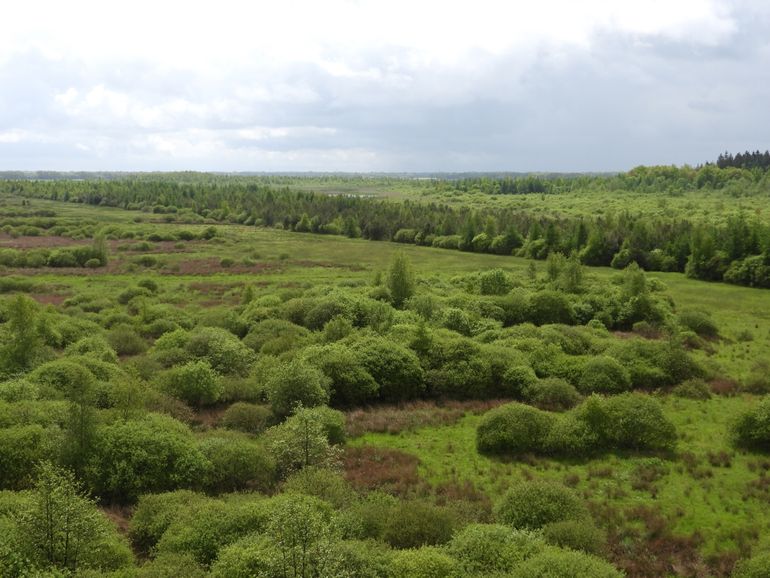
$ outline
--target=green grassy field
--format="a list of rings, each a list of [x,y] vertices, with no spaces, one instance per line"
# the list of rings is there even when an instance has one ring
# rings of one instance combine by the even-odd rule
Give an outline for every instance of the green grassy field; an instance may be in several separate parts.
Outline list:
[[[728,427],[737,414],[756,403],[756,397],[736,390],[763,361],[770,360],[770,291],[692,280],[679,273],[650,273],[649,278],[660,280],[678,310],[698,309],[710,312],[721,334],[692,353],[721,378],[722,394],[701,402],[659,395],[667,417],[676,425],[679,437],[675,452],[661,456],[615,453],[584,460],[562,460],[534,457],[518,460],[500,460],[476,452],[476,428],[482,417],[471,413],[448,425],[417,427],[394,434],[368,432],[348,442],[348,446],[394,449],[417,457],[420,483],[434,489],[450,486],[471,488],[495,502],[517,480],[544,478],[574,487],[591,505],[594,515],[613,535],[614,560],[636,561],[658,555],[654,545],[659,538],[675,551],[659,557],[686,565],[682,575],[698,575],[695,562],[686,562],[682,556],[700,554],[714,573],[723,575],[738,555],[744,556],[770,536],[770,522],[764,514],[770,497],[770,458],[737,451],[729,443]],[[153,233],[164,239],[184,230],[199,234],[212,224],[170,224],[163,216],[128,210],[32,200],[31,208],[53,210],[61,222],[97,223],[108,232],[109,265],[97,269],[71,268],[6,269],[2,274],[34,281],[33,298],[55,308],[74,295],[97,297],[115,296],[141,278],[156,281],[163,301],[197,315],[211,308],[239,306],[245,287],[252,286],[257,297],[274,294],[293,294],[323,286],[359,288],[371,285],[376,275],[385,271],[398,251],[408,256],[417,275],[417,293],[451,286],[452,277],[498,268],[526,284],[533,262],[525,259],[237,225],[215,224],[217,235],[209,240],[151,241],[138,250],[136,240]],[[15,237],[0,233],[0,248],[68,247],[90,241],[59,237]],[[552,199],[516,198],[515,203],[543,203],[542,211],[596,210],[590,199],[573,199],[575,204],[548,205]],[[621,273],[610,268],[585,268],[589,283],[608,284]],[[539,277],[545,277],[545,264],[536,262]],[[6,206],[14,206],[15,199],[6,199]],[[613,337],[624,339],[630,335],[619,333]],[[120,237],[130,231],[135,239]]]

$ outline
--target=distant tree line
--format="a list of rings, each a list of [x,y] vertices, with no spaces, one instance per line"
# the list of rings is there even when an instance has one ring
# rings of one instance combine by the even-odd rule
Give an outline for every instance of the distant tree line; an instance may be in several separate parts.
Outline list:
[[[755,216],[732,215],[725,223],[709,224],[692,220],[685,215],[653,216],[631,210],[594,216],[567,215],[543,216],[518,208],[474,207],[472,203],[454,204],[406,200],[401,202],[350,195],[331,195],[272,186],[261,179],[235,178],[211,176],[187,180],[180,178],[130,178],[106,181],[48,181],[14,180],[0,181],[0,192],[48,199],[118,207],[162,215],[167,220],[189,223],[219,222],[279,228],[290,231],[340,235],[473,252],[513,255],[545,260],[550,254],[576,255],[586,265],[624,268],[634,261],[648,271],[681,271],[694,278],[770,288],[770,227]],[[512,194],[538,191],[543,194],[560,193],[567,188],[627,190],[639,193],[736,186],[747,194],[760,194],[770,189],[770,173],[733,167],[721,169],[713,165],[698,167],[641,167],[617,176],[536,177],[492,179],[486,178],[434,182],[436,189]]]
[[[764,170],[770,169],[770,151],[767,150],[763,153],[758,150],[752,152],[748,151],[734,155],[726,151],[725,153],[719,155],[716,165],[720,169],[732,167],[732,168],[751,169],[758,168]]]

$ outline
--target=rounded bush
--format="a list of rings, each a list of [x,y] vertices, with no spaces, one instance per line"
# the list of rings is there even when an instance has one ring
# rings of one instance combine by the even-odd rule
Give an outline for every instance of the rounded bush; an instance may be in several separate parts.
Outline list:
[[[158,556],[147,562],[136,570],[135,578],[167,578],[170,576],[183,576],[186,578],[206,578],[208,575],[202,566],[198,564],[194,557],[188,554],[181,554],[171,553]]]
[[[630,377],[628,372],[616,359],[606,356],[598,356],[590,359],[585,363],[578,381],[578,385],[581,392],[586,394],[595,393],[620,393],[629,389],[631,385]]]
[[[765,451],[770,451],[770,397],[764,397],[761,401],[738,416],[731,425],[731,431],[733,442],[736,446],[754,450]]]
[[[198,360],[190,362],[180,366],[171,368],[159,376],[161,389],[191,405],[199,407],[215,403],[221,396],[223,389],[220,377],[207,361]]]
[[[543,535],[546,541],[552,545],[593,554],[600,554],[604,548],[606,540],[605,534],[590,521],[591,520],[567,520],[546,525],[543,529]]]
[[[545,445],[545,441],[554,421],[554,417],[545,412],[519,403],[511,403],[491,410],[484,415],[477,429],[476,445],[479,452],[493,454],[518,454],[543,451]]]
[[[496,524],[471,524],[455,534],[448,546],[448,552],[461,563],[463,570],[470,575],[494,572],[504,573],[512,571],[517,565],[534,555],[543,551],[546,545],[542,537],[537,533],[524,530],[515,530],[507,526]]]
[[[420,361],[415,353],[402,345],[384,338],[371,336],[357,339],[353,341],[345,341],[354,351],[360,362],[380,387],[380,399],[387,401],[401,401],[411,399],[423,393],[425,388],[424,376]]]
[[[675,426],[665,415],[659,402],[648,395],[628,393],[611,397],[591,396],[575,409],[575,417],[584,422],[598,439],[598,443],[602,448],[612,450],[617,449],[667,451],[674,448],[677,436]]]
[[[220,418],[220,425],[228,429],[239,431],[251,434],[259,434],[268,428],[271,424],[273,420],[273,414],[268,406],[242,402],[236,402],[227,408]]]
[[[94,375],[87,367],[73,359],[61,358],[41,365],[28,375],[28,379],[33,383],[38,384],[43,390],[48,389],[50,393],[67,396],[81,392],[87,391],[97,383]]]
[[[97,495],[123,503],[133,501],[140,495],[151,492],[165,491],[198,485],[210,467],[210,463],[195,445],[195,441],[189,429],[183,424],[172,418],[156,414],[148,414],[139,420],[118,421],[97,429],[96,445],[87,470],[90,484]]]
[[[515,365],[508,368],[504,373],[502,382],[506,392],[514,396],[518,396],[523,395],[529,388],[537,383],[537,376],[532,368],[527,365]]]
[[[0,429],[0,474],[0,488],[18,490],[30,487],[34,481],[36,464],[43,460],[55,458],[54,448],[52,442],[55,438],[52,430],[47,430],[39,425],[32,424]]]
[[[518,529],[537,530],[548,524],[568,520],[576,520],[585,519],[588,514],[585,504],[573,491],[564,486],[542,481],[520,482],[509,489],[496,506],[495,513],[497,520]]]
[[[266,491],[270,489],[275,479],[276,466],[271,456],[260,444],[233,432],[229,435],[223,435],[224,432],[214,436],[206,438],[201,442],[199,447],[211,464],[204,479],[204,484],[207,490],[214,492],[231,492],[244,489]]]
[[[224,329],[217,327],[201,327],[190,333],[185,348],[189,354],[196,358],[208,361],[215,370],[223,374],[230,374],[247,375],[255,358],[254,352],[242,343],[235,335]]]
[[[130,356],[142,353],[147,349],[147,342],[130,326],[121,324],[113,327],[108,334],[108,340],[110,344],[120,356],[126,355]]]
[[[266,385],[267,396],[272,408],[276,415],[284,417],[290,415],[296,406],[300,404],[305,407],[313,407],[329,403],[329,380],[320,370],[301,360],[296,359],[288,362],[281,362],[270,371]]]
[[[765,552],[747,559],[741,560],[736,564],[732,574],[732,578],[770,578],[770,552]]]
[[[689,379],[676,386],[671,390],[671,394],[676,397],[699,400],[703,400],[710,399],[712,395],[709,385],[701,379]]]
[[[159,541],[156,550],[158,554],[167,553],[192,554],[198,563],[208,565],[214,561],[222,548],[250,534],[266,531],[273,506],[272,500],[247,495],[235,496],[228,500],[209,500],[195,503],[183,509],[170,525]]]
[[[619,571],[606,561],[591,555],[580,552],[555,548],[550,548],[542,553],[532,557],[520,565],[509,575],[513,578],[623,578],[624,574]]]
[[[377,397],[379,386],[371,375],[363,365],[359,357],[348,347],[342,344],[335,343],[329,345],[308,347],[302,351],[302,355],[305,360],[322,371],[331,381],[331,397],[335,405],[348,406],[359,405],[371,401]]]
[[[283,487],[283,492],[290,493],[298,493],[316,497],[329,503],[336,508],[343,509],[350,505],[354,500],[355,494],[349,483],[338,473],[329,469],[313,467],[306,467],[288,477]]]
[[[273,571],[278,565],[275,543],[269,537],[255,533],[246,536],[222,548],[211,568],[210,577],[215,578],[251,578],[257,576],[274,576]]]
[[[479,277],[480,291],[481,295],[503,295],[509,292],[513,287],[513,283],[510,277],[501,269],[497,268],[481,273]]]
[[[166,530],[183,508],[200,501],[208,499],[204,496],[188,490],[179,490],[175,491],[156,494],[146,494],[141,496],[130,520],[129,535],[134,546],[141,552],[148,553],[157,543]]]
[[[400,502],[396,508],[392,511],[384,529],[383,539],[394,547],[403,549],[408,548],[416,548],[421,546],[443,544],[449,541],[456,523],[455,517],[451,511],[443,507],[437,506],[424,501],[412,500]]]
[[[697,310],[686,310],[679,313],[678,318],[680,324],[687,329],[695,333],[701,337],[713,338],[718,336],[719,332],[716,324],[709,313]]]
[[[549,431],[545,441],[545,451],[549,454],[568,457],[585,456],[601,448],[598,435],[585,422],[577,419],[571,413],[562,415],[556,420]]]
[[[563,379],[555,378],[547,378],[530,385],[524,392],[525,398],[530,403],[541,409],[553,411],[563,411],[572,408],[580,401],[581,397],[576,388],[567,381]]]
[[[537,325],[554,324],[561,324],[570,325],[574,324],[576,319],[574,309],[569,299],[565,294],[558,291],[547,290],[538,292],[531,296],[529,303],[528,318]]]
[[[402,551],[394,554],[389,576],[391,578],[460,578],[461,574],[459,565],[456,561],[441,550],[434,547],[424,547],[419,549]]]
[[[334,544],[332,556],[335,560],[335,567],[338,568],[341,576],[349,576],[357,578],[388,578],[392,562],[393,553],[386,545],[373,541],[344,540]]]

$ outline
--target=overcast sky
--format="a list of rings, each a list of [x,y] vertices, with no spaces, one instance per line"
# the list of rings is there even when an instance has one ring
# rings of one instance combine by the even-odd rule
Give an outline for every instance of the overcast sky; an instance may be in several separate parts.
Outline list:
[[[107,170],[326,171],[621,171],[640,164],[694,164],[714,158],[720,151],[770,148],[770,1],[642,0],[435,1],[431,0],[133,1],[27,0],[4,3],[0,39],[0,169]]]

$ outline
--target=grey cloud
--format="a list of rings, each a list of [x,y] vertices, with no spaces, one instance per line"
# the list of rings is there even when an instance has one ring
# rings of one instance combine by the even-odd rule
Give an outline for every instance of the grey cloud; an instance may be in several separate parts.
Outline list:
[[[642,163],[698,163],[712,158],[724,149],[767,148],[770,120],[766,105],[770,90],[770,53],[766,36],[770,15],[737,3],[735,33],[717,45],[668,38],[600,32],[593,37],[590,47],[557,54],[544,47],[527,55],[475,54],[476,61],[456,68],[435,68],[411,63],[407,49],[361,53],[348,63],[354,75],[335,75],[317,64],[297,64],[278,69],[256,62],[252,68],[209,74],[194,71],[164,70],[149,62],[121,62],[100,70],[75,61],[51,61],[36,53],[22,54],[0,66],[0,168],[266,170],[390,170],[421,171],[498,170],[535,171],[623,170]],[[80,100],[99,85],[130,102],[130,113],[117,114],[107,106],[65,107],[54,98],[74,88]],[[158,142],[188,142],[176,155],[157,146]],[[3,142],[3,133],[13,129],[26,131],[19,142]],[[242,131],[256,130],[257,138]]]

